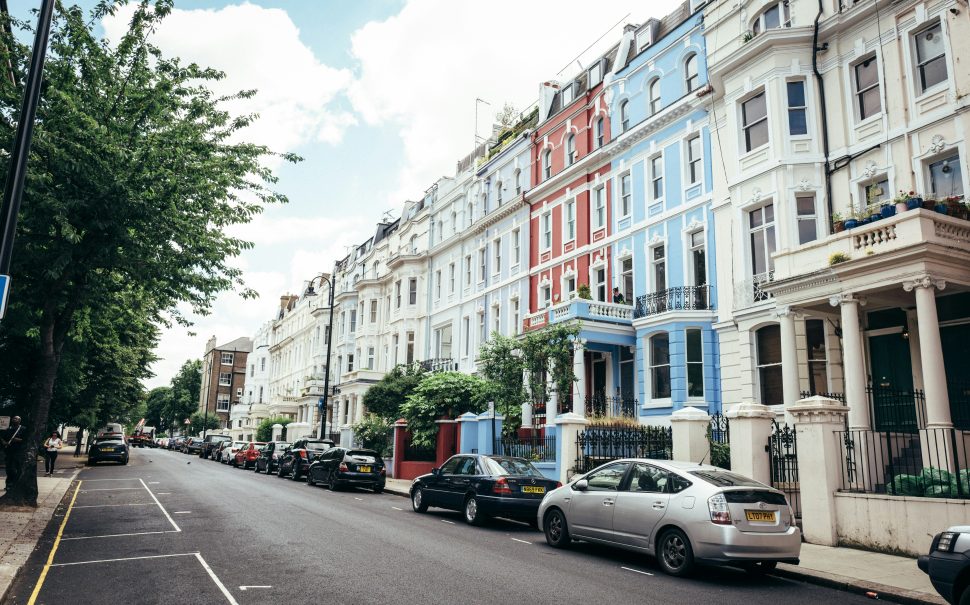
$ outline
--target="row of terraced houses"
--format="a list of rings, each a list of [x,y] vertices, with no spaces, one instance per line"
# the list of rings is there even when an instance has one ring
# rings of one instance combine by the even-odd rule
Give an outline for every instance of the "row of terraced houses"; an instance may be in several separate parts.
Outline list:
[[[538,104],[457,162],[454,173],[431,184],[421,198],[403,203],[399,218],[376,224],[374,235],[308,281],[303,293],[281,297],[278,314],[255,332],[242,391],[217,410],[237,438],[250,438],[261,419],[282,414],[294,418],[287,435],[315,434],[325,413],[327,432],[352,440],[352,426],[364,415],[363,393],[395,365],[415,362],[474,374],[478,349],[495,332],[513,337],[554,324],[579,322],[573,360],[577,380],[572,393],[559,393],[533,416],[538,422],[556,412],[631,417],[643,424],[667,425],[673,412],[689,406],[713,413],[747,400],[781,408],[811,394],[826,394],[849,405],[849,424],[856,429],[897,426],[970,428],[970,385],[964,369],[970,356],[970,228],[966,207],[970,74],[960,60],[970,56],[970,10],[959,0],[750,0],[739,2],[690,0],[662,19],[627,26],[611,48],[568,79],[541,82]],[[328,370],[331,389],[326,410],[319,407]],[[333,334],[329,330],[329,283],[333,282]]]

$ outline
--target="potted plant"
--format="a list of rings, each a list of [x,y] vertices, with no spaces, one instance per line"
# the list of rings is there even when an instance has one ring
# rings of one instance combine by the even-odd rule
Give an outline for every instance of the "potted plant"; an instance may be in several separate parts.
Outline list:
[[[854,209],[850,209],[844,222],[844,228],[847,230],[855,228],[859,225],[858,215]]]
[[[961,198],[958,196],[949,196],[944,200],[947,207],[947,214],[964,220],[967,220],[967,207],[962,202]]]
[[[945,199],[941,200],[933,200],[934,204],[933,208],[937,213],[944,214],[948,214],[948,205]]]
[[[834,212],[831,216],[832,225],[833,233],[841,232],[845,230],[845,221],[840,213]]]
[[[908,192],[907,204],[907,208],[911,210],[916,209],[921,207],[923,202],[922,198],[916,195],[917,194],[913,191]]]
[[[929,210],[934,210],[937,203],[936,199],[932,198],[922,198],[922,208]]]
[[[907,202],[909,196],[905,191],[900,190],[897,195],[894,199],[895,207],[895,213],[900,214],[904,212],[908,209]]]
[[[846,254],[842,252],[833,252],[829,257],[829,265],[832,266],[849,261],[850,257]]]

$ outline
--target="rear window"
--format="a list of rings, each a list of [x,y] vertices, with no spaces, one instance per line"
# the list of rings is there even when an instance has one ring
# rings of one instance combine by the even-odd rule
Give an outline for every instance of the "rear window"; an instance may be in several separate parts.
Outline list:
[[[278,449],[285,449],[285,448],[290,446],[292,444],[285,442],[275,442],[275,448]]]
[[[122,437],[104,437],[102,438],[96,438],[95,441],[96,444],[110,443],[111,444],[124,444]]]
[[[702,480],[719,487],[765,487],[765,485],[752,479],[746,477],[729,471],[719,470],[700,470],[696,471],[689,471],[689,474],[697,477]]]
[[[209,436],[208,439],[212,442],[228,441],[231,439],[227,436],[222,435],[224,436]]]
[[[307,442],[306,449],[310,449],[315,450],[324,451],[331,448],[331,444],[324,442]]]
[[[521,475],[539,477],[544,477],[541,472],[532,465],[529,461],[519,458],[490,458],[486,457],[482,459],[487,473],[493,475]]]
[[[238,448],[246,446],[247,444],[246,442],[238,441],[237,442],[233,442],[231,447],[236,448]]]
[[[351,450],[347,452],[346,456],[357,462],[373,463],[377,463],[382,461],[380,456],[375,451],[369,450]]]

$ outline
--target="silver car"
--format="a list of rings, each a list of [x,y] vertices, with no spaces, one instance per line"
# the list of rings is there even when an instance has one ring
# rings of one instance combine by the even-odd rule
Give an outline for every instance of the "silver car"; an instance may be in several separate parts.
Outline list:
[[[755,573],[762,573],[774,568],[778,562],[798,564],[802,534],[795,524],[792,510],[782,492],[738,474],[709,465],[648,459],[623,459],[606,464],[547,494],[538,510],[538,522],[549,546],[565,548],[574,539],[606,544],[655,556],[664,572],[677,576],[688,575],[696,562],[739,565]]]

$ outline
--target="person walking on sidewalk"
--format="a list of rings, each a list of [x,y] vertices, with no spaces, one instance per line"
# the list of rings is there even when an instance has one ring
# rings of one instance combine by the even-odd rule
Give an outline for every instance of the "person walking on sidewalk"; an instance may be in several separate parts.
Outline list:
[[[60,435],[57,431],[53,431],[51,435],[44,441],[45,455],[45,476],[52,476],[54,471],[55,463],[59,449],[61,449],[63,445]]]
[[[27,430],[21,423],[21,418],[17,416],[12,417],[10,425],[0,438],[0,446],[4,447],[6,476],[6,489],[17,482],[22,474],[23,470],[23,463],[22,456],[24,441],[27,435]]]

